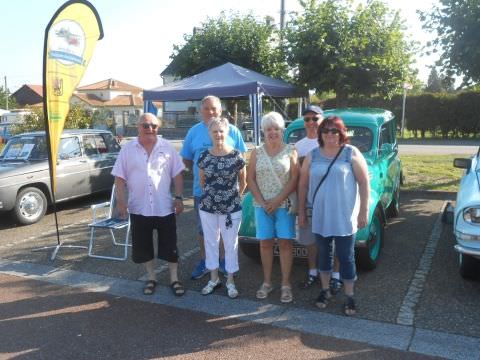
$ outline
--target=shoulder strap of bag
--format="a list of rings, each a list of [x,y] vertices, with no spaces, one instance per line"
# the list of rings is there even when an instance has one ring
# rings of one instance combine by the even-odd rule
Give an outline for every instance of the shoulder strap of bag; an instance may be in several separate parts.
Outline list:
[[[327,170],[325,174],[322,178],[317,186],[312,199],[312,207],[315,201],[316,195],[320,187],[326,178],[329,173],[332,166],[335,162],[342,151],[344,147],[345,146],[341,146],[341,147],[334,158],[329,165]]]

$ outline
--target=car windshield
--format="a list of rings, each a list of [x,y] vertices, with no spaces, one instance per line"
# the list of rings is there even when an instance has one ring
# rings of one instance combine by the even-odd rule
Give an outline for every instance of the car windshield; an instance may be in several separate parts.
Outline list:
[[[18,136],[20,137],[15,137],[10,140],[0,155],[0,160],[8,161],[9,160],[47,160],[47,148],[46,141],[44,136]]]
[[[373,135],[370,129],[365,127],[353,126],[349,126],[347,129],[347,134],[350,140],[350,144],[356,147],[363,153],[369,152],[371,149],[373,141]],[[305,137],[305,128],[301,128],[292,131],[288,136],[287,143],[291,144],[295,143]]]

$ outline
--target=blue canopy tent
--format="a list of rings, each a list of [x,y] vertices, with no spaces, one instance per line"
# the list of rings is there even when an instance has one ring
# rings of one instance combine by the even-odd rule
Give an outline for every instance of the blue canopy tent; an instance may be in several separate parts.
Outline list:
[[[220,98],[226,98],[249,97],[252,118],[254,123],[254,138],[257,145],[259,144],[260,134],[260,123],[259,118],[262,111],[262,100],[263,96],[275,97],[302,97],[306,94],[300,91],[294,86],[282,80],[274,79],[256,72],[231,63],[226,63],[222,65],[205,71],[188,78],[182,79],[166,85],[149,90],[145,90],[143,94],[145,105],[145,110],[149,109],[152,101],[177,101],[198,100],[208,95],[214,95]]]

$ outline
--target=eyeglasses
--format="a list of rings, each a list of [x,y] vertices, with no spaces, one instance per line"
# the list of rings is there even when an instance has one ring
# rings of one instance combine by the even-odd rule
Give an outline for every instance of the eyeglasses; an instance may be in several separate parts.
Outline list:
[[[322,134],[326,134],[330,133],[334,135],[337,135],[341,132],[336,128],[321,128],[320,131]]]
[[[307,122],[314,121],[318,121],[319,119],[319,118],[315,116],[316,117],[304,117],[304,121]]]
[[[153,130],[157,129],[158,125],[156,124],[147,123],[143,123],[142,125],[143,129],[148,130],[146,129],[152,128]]]

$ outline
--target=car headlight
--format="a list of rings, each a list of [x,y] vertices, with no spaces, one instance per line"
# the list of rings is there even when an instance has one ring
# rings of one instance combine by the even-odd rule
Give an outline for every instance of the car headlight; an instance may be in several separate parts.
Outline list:
[[[480,207],[470,207],[463,210],[463,217],[464,219],[467,223],[480,224]]]

